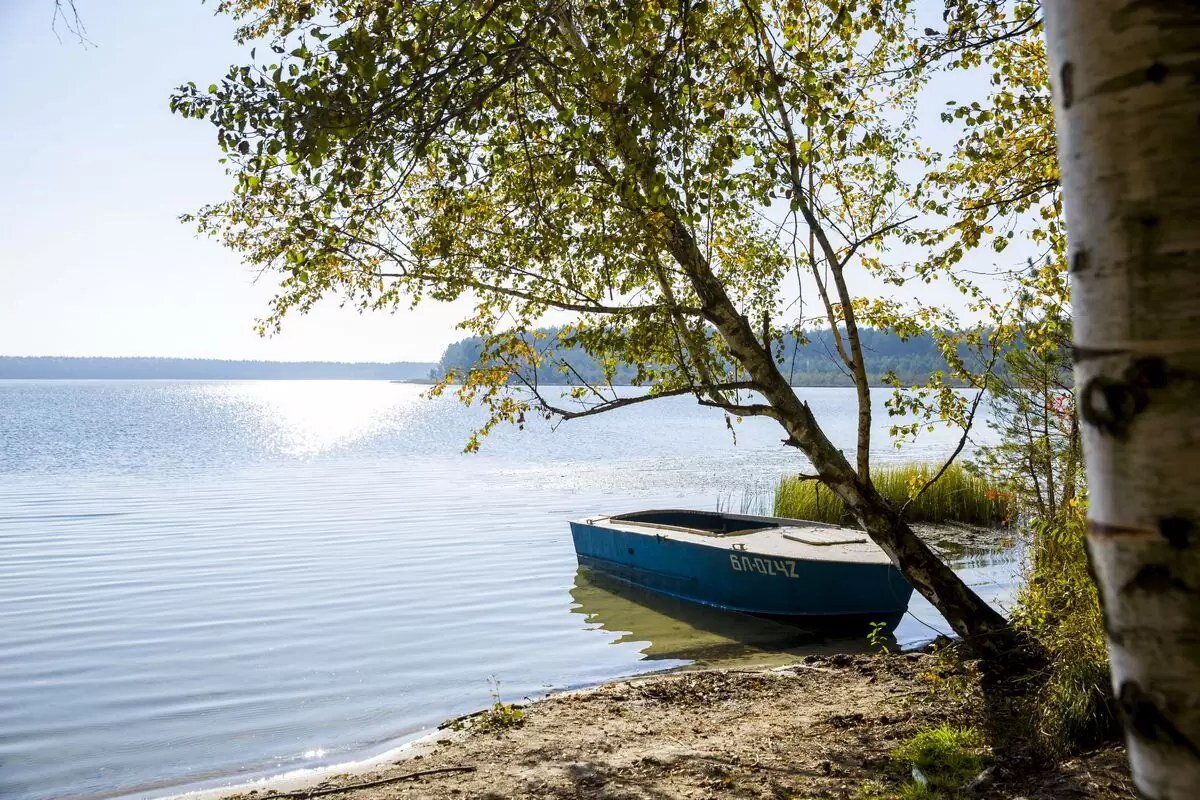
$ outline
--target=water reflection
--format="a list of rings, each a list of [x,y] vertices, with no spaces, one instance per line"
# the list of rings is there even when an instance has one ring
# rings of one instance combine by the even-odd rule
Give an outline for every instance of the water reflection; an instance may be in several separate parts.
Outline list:
[[[708,666],[738,663],[789,663],[804,655],[861,652],[869,650],[865,628],[847,629],[844,625],[830,629],[719,610],[646,590],[581,567],[576,572],[574,585],[570,592],[573,601],[572,612],[584,616],[588,624],[616,635],[611,644],[645,643],[639,650],[647,660],[682,661]],[[889,634],[882,642],[893,648],[896,642]]]
[[[1023,544],[1018,528],[992,528],[961,524],[921,524],[913,526],[937,554],[959,569],[991,566],[997,562],[1011,562],[1013,554],[1021,551]]]

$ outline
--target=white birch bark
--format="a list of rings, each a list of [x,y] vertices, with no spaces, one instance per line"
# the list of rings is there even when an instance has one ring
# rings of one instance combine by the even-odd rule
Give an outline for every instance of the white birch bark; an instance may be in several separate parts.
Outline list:
[[[1047,33],[1068,233],[1078,393],[1089,487],[1089,553],[1102,596],[1115,690],[1123,712],[1132,770],[1140,792],[1156,800],[1200,799],[1200,484],[1200,0],[1046,0]]]

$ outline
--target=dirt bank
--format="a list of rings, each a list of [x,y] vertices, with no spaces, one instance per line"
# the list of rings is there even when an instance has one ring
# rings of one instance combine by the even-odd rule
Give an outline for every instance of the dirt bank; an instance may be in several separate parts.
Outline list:
[[[283,794],[268,789],[228,796],[246,800],[313,797],[361,800],[416,798],[832,798],[890,797],[906,776],[888,756],[895,747],[921,729],[942,723],[973,724],[973,700],[947,701],[944,684],[936,695],[930,691],[941,663],[931,655],[909,655],[809,657],[803,664],[773,669],[685,671],[614,683],[590,690],[547,698],[528,707],[519,725],[483,731],[479,725],[458,731],[448,730],[413,757],[360,774],[327,777],[320,783]],[[1018,776],[1003,774],[973,797],[1035,800],[1050,798],[1132,798],[1121,751],[1113,747],[1072,760],[1052,770]]]

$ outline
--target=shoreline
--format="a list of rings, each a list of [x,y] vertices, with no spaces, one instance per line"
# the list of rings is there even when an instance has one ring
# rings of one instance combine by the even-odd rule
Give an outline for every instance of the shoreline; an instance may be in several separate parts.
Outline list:
[[[320,784],[332,776],[343,776],[354,777],[366,774],[385,765],[402,763],[421,758],[436,747],[438,740],[448,738],[447,731],[435,728],[401,744],[391,747],[373,756],[323,766],[303,768],[220,787],[193,789],[160,797],[159,800],[213,800],[268,790],[275,792],[291,792],[300,791]],[[460,732],[448,732],[455,736]]]
[[[554,693],[530,702],[515,719],[485,713],[460,718],[455,730],[443,727],[369,759],[223,787],[172,795],[172,800],[285,800],[312,797],[394,800],[405,798],[611,797],[616,798],[881,798],[893,797],[910,774],[895,763],[891,752],[918,731],[941,725],[982,727],[977,692],[952,697],[939,682],[949,662],[935,654],[914,652],[893,654],[810,656],[781,667],[674,669],[611,681],[595,687]],[[1131,796],[1123,748],[1112,745],[1045,769],[1007,777],[999,763],[995,783],[972,796],[1034,800],[1079,797],[1114,800]]]
[[[489,710],[484,707],[442,722],[434,728],[414,733],[413,737],[373,755],[357,758],[349,754],[347,760],[319,766],[303,767],[218,787],[186,789],[166,795],[156,796],[156,800],[220,800],[269,790],[275,792],[296,792],[319,785],[331,776],[357,777],[368,774],[382,765],[394,765],[422,759],[440,744],[461,739],[468,733],[468,729],[453,730],[452,723],[483,715]],[[636,673],[623,677],[611,678],[596,684],[550,691],[535,698],[522,698],[526,702],[513,704],[515,708],[526,709],[551,699],[597,691],[610,684],[647,679],[683,672],[707,670],[695,665],[683,665]],[[121,794],[113,800],[132,800],[138,794]],[[761,669],[779,669],[765,666]]]

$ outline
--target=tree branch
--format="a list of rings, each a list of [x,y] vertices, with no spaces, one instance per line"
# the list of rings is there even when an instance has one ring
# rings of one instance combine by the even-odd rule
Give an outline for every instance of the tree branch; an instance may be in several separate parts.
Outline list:
[[[517,377],[533,394],[539,405],[545,410],[565,420],[569,420],[592,416],[625,407],[663,398],[686,395],[699,395],[703,392],[746,390],[753,390],[757,386],[751,381],[730,382],[704,387],[692,386],[633,397],[615,398],[575,411],[554,405],[544,398],[536,386],[530,383],[528,379],[518,373]],[[700,400],[701,404],[716,405],[710,401]]]
[[[987,385],[986,379],[973,400],[959,440],[957,446],[941,467],[930,480],[925,483],[917,493],[908,499],[900,509],[902,515],[906,512],[910,505],[915,502],[938,480],[943,476],[961,453],[964,448],[972,429],[977,410],[986,391]],[[986,375],[991,374],[999,352],[994,352],[984,373]]]

